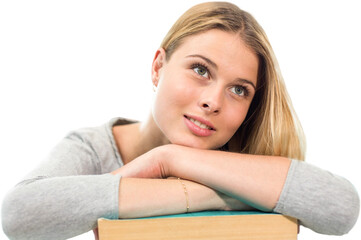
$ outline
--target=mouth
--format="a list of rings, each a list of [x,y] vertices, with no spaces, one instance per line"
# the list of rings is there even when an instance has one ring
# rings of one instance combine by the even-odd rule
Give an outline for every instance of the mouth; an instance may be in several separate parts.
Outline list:
[[[217,130],[212,126],[212,124],[205,120],[201,119],[197,117],[184,115],[184,117],[193,123],[197,126],[202,129],[213,130],[213,131]]]

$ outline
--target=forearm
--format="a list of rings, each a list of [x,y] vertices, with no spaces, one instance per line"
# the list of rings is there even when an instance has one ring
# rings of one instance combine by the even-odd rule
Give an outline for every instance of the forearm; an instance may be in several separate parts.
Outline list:
[[[252,209],[247,205],[237,200],[233,200],[222,194],[208,187],[191,181],[181,180],[185,185],[187,190],[186,194],[181,183],[178,179],[156,179],[134,178],[122,178],[120,182],[119,191],[119,218],[132,218],[152,216],[183,213],[186,212],[187,208],[187,198],[188,196],[189,211],[192,212],[207,210],[229,210],[233,209],[242,210],[247,210]]]
[[[244,201],[261,210],[270,211],[275,207],[280,195],[285,182],[290,164],[290,160],[286,158],[281,157],[248,155],[235,153],[216,151],[195,149],[178,146],[170,146],[169,153],[182,155],[174,161],[172,157],[167,158],[167,163],[169,167],[169,174],[175,176],[191,180],[203,184],[240,200]]]
[[[35,239],[39,240],[44,239],[67,239],[88,231],[95,227],[99,217],[118,218],[117,203],[117,197],[119,180],[119,176],[113,176],[109,174],[103,175],[94,175],[72,176],[35,179],[30,179],[21,183],[8,193],[3,202],[2,209],[2,224],[4,232],[8,235],[9,239]]]

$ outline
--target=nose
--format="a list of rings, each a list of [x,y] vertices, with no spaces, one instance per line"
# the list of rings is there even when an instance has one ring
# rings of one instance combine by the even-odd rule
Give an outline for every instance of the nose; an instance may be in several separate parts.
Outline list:
[[[220,88],[215,86],[211,87],[209,86],[202,92],[201,96],[198,106],[204,111],[209,114],[219,114],[221,110],[223,104],[223,100],[224,96],[223,95],[223,90]]]

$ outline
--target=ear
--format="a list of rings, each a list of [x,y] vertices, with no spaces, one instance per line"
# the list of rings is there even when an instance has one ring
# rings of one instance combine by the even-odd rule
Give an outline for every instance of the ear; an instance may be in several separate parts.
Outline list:
[[[158,85],[161,70],[165,63],[166,59],[166,54],[164,49],[163,48],[159,48],[156,52],[155,56],[153,60],[152,67],[152,79],[153,85],[157,87]]]

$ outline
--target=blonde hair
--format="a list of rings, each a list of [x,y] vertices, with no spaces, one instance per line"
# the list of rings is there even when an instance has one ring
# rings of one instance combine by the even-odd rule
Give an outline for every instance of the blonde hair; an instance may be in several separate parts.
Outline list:
[[[244,153],[262,155],[271,155],[282,156],[302,160],[304,160],[305,154],[305,140],[302,128],[296,115],[289,97],[279,68],[278,63],[268,39],[263,29],[250,14],[240,9],[236,5],[226,2],[209,2],[196,5],[184,13],[174,24],[162,42],[161,47],[166,51],[166,59],[169,60],[173,53],[182,43],[186,37],[204,32],[213,29],[218,29],[239,34],[244,43],[257,54],[259,61],[257,88],[256,93],[251,104],[245,120],[235,134],[226,145],[228,150]]]

